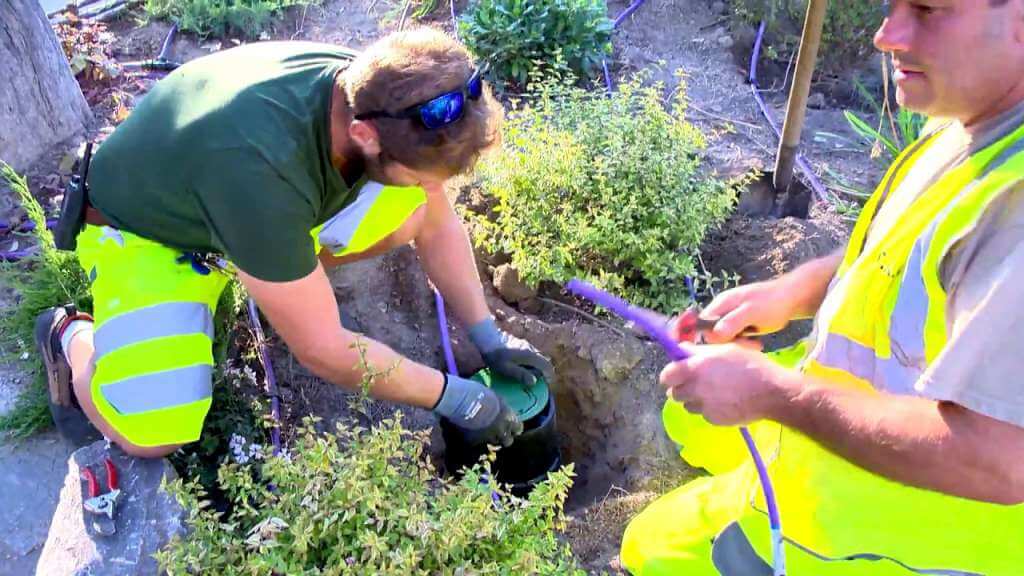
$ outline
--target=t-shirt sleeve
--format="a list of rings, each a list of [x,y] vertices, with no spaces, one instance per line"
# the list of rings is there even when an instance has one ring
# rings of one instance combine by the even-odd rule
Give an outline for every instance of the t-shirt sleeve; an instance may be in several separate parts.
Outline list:
[[[310,230],[315,226],[317,209],[311,202],[310,197],[264,162],[237,160],[216,169],[210,169],[197,183],[196,197],[211,234],[211,242],[239,269],[261,280],[272,282],[292,281],[305,277],[315,269],[317,262]]]
[[[1024,332],[1024,307],[1021,296],[1024,292],[1024,188],[1018,187],[989,207],[978,228],[957,247],[943,273],[948,294],[947,309],[951,337],[946,347],[921,377],[916,386],[918,392],[933,399],[951,401],[993,418],[1024,427],[1024,354],[1020,337]]]

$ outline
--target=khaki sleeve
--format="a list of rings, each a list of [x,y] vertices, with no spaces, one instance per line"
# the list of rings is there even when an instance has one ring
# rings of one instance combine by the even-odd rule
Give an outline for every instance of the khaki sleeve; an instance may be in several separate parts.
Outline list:
[[[943,281],[949,295],[947,313],[951,337],[947,346],[914,386],[918,392],[933,399],[950,401],[993,418],[1024,427],[1024,271],[1024,186],[1019,186],[989,207],[976,230],[962,240],[943,264]]]

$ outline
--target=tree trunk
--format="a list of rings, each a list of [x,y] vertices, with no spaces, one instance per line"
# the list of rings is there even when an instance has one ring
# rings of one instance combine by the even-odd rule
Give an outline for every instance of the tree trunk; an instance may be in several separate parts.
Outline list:
[[[0,160],[6,161],[16,170],[24,170],[50,147],[82,132],[91,118],[91,113],[63,52],[38,0],[0,0]]]

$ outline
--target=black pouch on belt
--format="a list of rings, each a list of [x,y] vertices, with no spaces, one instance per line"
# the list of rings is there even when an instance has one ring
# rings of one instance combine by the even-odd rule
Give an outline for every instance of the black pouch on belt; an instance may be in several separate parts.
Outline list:
[[[72,251],[77,247],[77,236],[83,227],[88,203],[87,177],[92,150],[92,142],[88,142],[79,164],[77,172],[71,179],[66,187],[63,200],[59,219],[53,231],[55,245],[57,249]]]

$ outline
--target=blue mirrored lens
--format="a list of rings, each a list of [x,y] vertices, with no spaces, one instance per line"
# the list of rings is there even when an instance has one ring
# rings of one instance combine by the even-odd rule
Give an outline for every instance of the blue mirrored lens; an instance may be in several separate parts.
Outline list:
[[[462,117],[464,100],[461,92],[454,92],[442,95],[428,102],[421,107],[420,112],[421,119],[426,127],[432,129],[438,128],[449,124]]]
[[[475,73],[470,79],[466,87],[469,98],[475,100],[480,98],[482,94],[482,85],[483,81],[481,76],[479,73]]]

